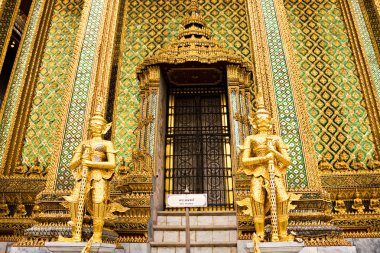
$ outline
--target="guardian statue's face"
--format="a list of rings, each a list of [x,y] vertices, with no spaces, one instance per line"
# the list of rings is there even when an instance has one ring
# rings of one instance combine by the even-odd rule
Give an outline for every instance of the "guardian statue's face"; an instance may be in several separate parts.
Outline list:
[[[102,135],[104,130],[105,130],[106,124],[106,122],[102,119],[92,118],[90,122],[90,130],[93,136],[100,136]]]

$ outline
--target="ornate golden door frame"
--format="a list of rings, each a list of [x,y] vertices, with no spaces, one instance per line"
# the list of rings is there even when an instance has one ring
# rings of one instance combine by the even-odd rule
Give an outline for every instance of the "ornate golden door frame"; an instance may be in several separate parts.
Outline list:
[[[169,69],[177,70],[185,65],[189,72],[177,75],[180,77],[185,76],[197,78],[198,74],[191,74],[190,71],[200,71],[205,68],[212,68],[218,65],[223,67],[228,93],[229,113],[228,118],[231,129],[231,155],[233,172],[237,167],[237,147],[242,144],[243,139],[249,132],[248,122],[249,106],[253,99],[250,94],[254,94],[251,63],[246,62],[232,51],[221,47],[217,41],[212,38],[212,33],[208,28],[200,13],[199,7],[196,1],[191,1],[187,15],[183,18],[181,28],[178,33],[178,37],[151,56],[146,58],[137,68],[137,75],[140,82],[140,109],[137,148],[137,152],[151,158],[149,163],[144,166],[144,172],[152,175],[152,187],[153,195],[151,206],[153,223],[155,222],[158,210],[163,210],[164,198],[165,139],[167,103],[168,96],[167,87],[168,77]],[[204,78],[198,84],[212,76],[203,74]],[[203,83],[208,84],[212,81],[209,80]]]
[[[153,220],[155,220],[157,211],[164,210],[164,198],[165,184],[164,180],[165,166],[165,141],[167,110],[167,101],[168,97],[167,90],[168,70],[176,69],[181,65],[170,62],[165,63],[155,64],[145,66],[141,64],[138,70],[138,77],[140,81],[140,99],[139,126],[137,136],[137,147],[139,152],[148,154],[153,160],[145,170],[151,171],[153,188],[152,213]],[[249,110],[252,99],[252,88],[253,86],[251,69],[242,64],[215,61],[215,63],[206,64],[212,68],[213,64],[219,64],[224,65],[225,73],[223,73],[227,82],[229,115],[228,116],[229,123],[231,130],[231,153],[233,173],[234,175],[238,165],[238,146],[241,145],[245,137],[250,134],[248,119]],[[197,70],[202,71],[205,65],[200,62],[195,62],[185,61],[192,64],[194,74]],[[172,61],[176,61],[173,57]]]

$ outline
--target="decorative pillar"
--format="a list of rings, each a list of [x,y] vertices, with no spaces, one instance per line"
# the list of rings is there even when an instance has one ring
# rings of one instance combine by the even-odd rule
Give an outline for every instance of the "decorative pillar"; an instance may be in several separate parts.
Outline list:
[[[9,174],[11,168],[15,163],[16,156],[20,154],[24,135],[26,128],[26,122],[29,112],[33,95],[35,88],[38,71],[42,57],[47,35],[47,31],[50,21],[53,9],[53,0],[35,0],[32,4],[30,14],[26,24],[26,30],[21,38],[20,45],[10,79],[4,102],[0,111],[0,166],[1,170],[5,175]]]
[[[238,157],[240,152],[239,148],[243,143],[246,136],[249,135],[252,129],[250,129],[249,118],[252,109],[252,104],[254,100],[251,93],[256,94],[257,87],[253,84],[252,79],[252,74],[245,69],[238,65],[233,65],[231,64],[226,66],[227,72],[227,77],[228,97],[230,112],[230,121],[231,133],[234,133],[231,139],[232,147],[232,154],[233,168],[238,168]]]
[[[103,103],[107,103],[106,98],[109,83],[112,57],[108,57],[113,54],[113,42],[115,37],[115,33],[119,4],[119,0],[87,0],[84,5],[83,9],[71,67],[66,92],[63,99],[62,106],[63,110],[62,113],[63,121],[58,132],[53,152],[56,155],[52,157],[49,166],[48,180],[45,193],[51,193],[55,191],[66,191],[70,189],[73,181],[71,173],[67,167],[72,158],[74,149],[83,139],[87,138],[87,127],[88,121],[91,115],[91,110],[96,96],[100,95],[104,98]]]
[[[161,78],[161,73],[160,66],[148,66],[142,73],[138,73],[140,84],[140,103],[136,150],[135,149],[132,156],[133,164],[133,170],[127,178],[126,183],[132,186],[139,183],[140,187],[133,189],[135,192],[144,191],[140,195],[145,195],[145,198],[150,199],[151,204],[150,215],[154,221],[157,216],[157,211],[163,210],[164,182],[164,175],[165,169],[163,166],[165,157],[166,98],[165,87]],[[153,191],[153,197],[149,196]],[[138,157],[141,157],[140,162]]]
[[[253,57],[252,61],[254,64],[255,71],[254,73],[256,82],[258,87],[261,87],[264,96],[266,107],[270,112],[273,118],[277,118],[278,113],[277,109],[273,83],[273,78],[271,69],[271,65],[269,57],[269,51],[268,42],[265,30],[264,15],[260,0],[247,0],[250,28],[250,32],[251,32]],[[276,132],[279,132],[279,126],[277,123],[274,127]]]
[[[257,55],[261,56],[256,62],[261,66],[261,73],[272,73],[272,77],[265,80],[273,82],[268,84],[269,88],[263,86],[264,96],[274,99],[275,109],[272,109],[272,117],[277,119],[278,125],[275,129],[283,137],[284,141],[290,148],[289,152],[292,160],[292,164],[287,175],[288,188],[292,190],[298,190],[303,191],[321,188],[318,176],[316,155],[312,145],[311,135],[308,133],[309,125],[304,105],[302,103],[302,90],[297,84],[298,77],[296,67],[292,65],[289,56],[289,47],[285,45],[289,39],[284,33],[284,28],[287,24],[286,17],[284,10],[278,7],[283,5],[282,1],[265,1],[253,0],[249,2],[251,26],[256,26],[255,31],[261,31],[256,35],[251,36],[257,40],[261,41],[264,49],[256,49],[263,51]],[[256,23],[255,18],[263,21]],[[265,63],[265,59],[269,59],[269,64]],[[265,94],[266,89],[271,92]],[[259,61],[260,59],[264,59],[263,63]],[[273,89],[274,95],[270,94]],[[262,38],[266,37],[266,41]]]
[[[68,86],[68,82],[73,53],[83,6],[84,0],[77,1],[55,0],[54,5],[54,9],[45,47],[36,83],[36,88],[34,93],[28,120],[25,124],[28,128],[25,132],[25,140],[20,142],[22,149],[21,155],[17,151],[13,158],[15,160],[21,159],[25,165],[31,166],[37,157],[41,164],[45,166],[50,163],[50,158],[55,155],[52,151],[57,137],[57,130],[59,130],[63,120],[62,113],[62,101]]]
[[[0,3],[0,73],[1,71],[6,54],[14,25],[15,22],[18,14],[18,10],[21,2],[21,0],[1,0]]]
[[[374,142],[379,152],[380,150],[380,131],[379,127],[380,123],[380,112],[378,108],[380,108],[380,67],[374,46],[372,43],[371,37],[367,26],[365,20],[362,10],[361,11],[359,0],[341,0],[340,3],[349,38],[352,45],[353,56],[358,70],[358,76],[360,80],[361,89],[362,89],[372,132],[374,136]]]

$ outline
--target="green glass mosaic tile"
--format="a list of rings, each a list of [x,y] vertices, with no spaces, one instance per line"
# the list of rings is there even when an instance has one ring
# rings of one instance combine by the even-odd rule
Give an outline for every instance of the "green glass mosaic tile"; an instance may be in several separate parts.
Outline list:
[[[371,38],[367,29],[363,14],[358,0],[351,0],[352,3],[354,8],[354,12],[359,26],[359,31],[358,31],[361,35],[362,39],[364,43],[364,49],[367,56],[369,60],[370,67],[374,81],[377,91],[380,100],[380,67],[378,61],[376,57],[375,50],[373,46]]]

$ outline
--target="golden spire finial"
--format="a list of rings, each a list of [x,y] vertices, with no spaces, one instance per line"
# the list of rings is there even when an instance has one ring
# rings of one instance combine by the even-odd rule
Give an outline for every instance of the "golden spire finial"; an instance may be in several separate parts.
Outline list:
[[[199,14],[200,12],[198,0],[191,0],[190,6],[189,8],[190,14],[196,13]]]

